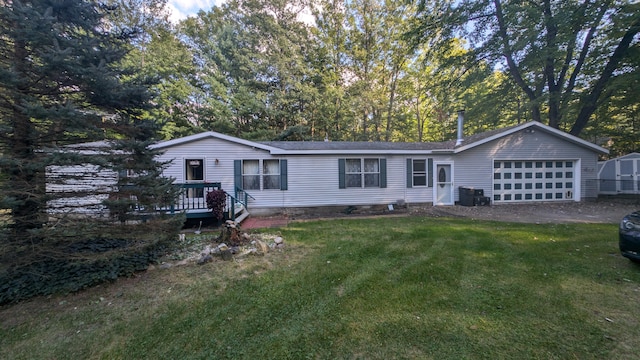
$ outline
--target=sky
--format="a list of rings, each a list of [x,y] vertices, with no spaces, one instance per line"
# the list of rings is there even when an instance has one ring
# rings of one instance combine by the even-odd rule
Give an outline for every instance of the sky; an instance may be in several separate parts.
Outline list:
[[[199,10],[209,11],[214,6],[218,6],[226,2],[228,0],[168,0],[167,7],[171,13],[170,20],[175,23],[190,16],[195,16]],[[299,20],[310,25],[314,25],[314,18],[311,14],[311,11],[306,10],[299,15]]]
[[[187,18],[189,16],[195,16],[200,9],[206,11],[210,10],[213,6],[217,6],[225,2],[227,0],[168,0],[168,7],[171,12],[170,19],[174,22]]]

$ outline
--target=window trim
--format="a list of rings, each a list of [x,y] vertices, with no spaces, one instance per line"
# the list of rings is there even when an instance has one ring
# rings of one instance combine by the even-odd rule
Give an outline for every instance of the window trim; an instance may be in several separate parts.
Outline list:
[[[183,176],[185,183],[202,183],[206,182],[206,158],[204,157],[198,157],[200,158],[192,157],[184,157],[182,162],[183,166]],[[189,180],[188,177],[188,168],[186,168],[190,165],[186,162],[191,161],[195,161],[198,160],[202,162],[201,164],[202,170],[202,179],[195,179]]]
[[[260,162],[262,163],[260,168],[262,171],[261,178],[262,186],[262,190],[280,190],[282,186],[281,175],[282,168],[281,164],[280,159],[264,159]],[[276,162],[277,164],[276,169],[277,167],[277,174],[265,174],[265,163],[270,162]],[[277,187],[271,187],[267,188],[266,186],[267,182],[264,180],[268,177],[277,177]]]
[[[433,158],[429,157],[421,157],[417,158],[406,158],[406,188],[414,188],[414,180],[413,182],[414,173],[413,160],[425,160],[426,185],[415,185],[415,187],[422,188],[433,188],[433,177],[434,165]]]
[[[262,190],[262,171],[261,167],[262,163],[260,159],[245,159],[241,160],[242,164],[241,171],[242,182],[240,183],[242,184],[241,188],[245,190],[248,190],[252,191],[258,190],[258,191]],[[258,171],[257,174],[245,174],[245,162],[257,162],[257,167]],[[246,188],[245,185],[245,178],[250,177],[248,176],[254,177],[258,176],[258,187],[256,188]]]
[[[258,159],[248,159],[234,160],[234,186],[239,189],[251,191],[257,191],[288,190],[288,163],[287,159],[274,158]],[[244,176],[259,176],[259,188],[255,189],[244,189]],[[264,173],[264,165],[265,161],[278,161],[279,175],[272,174],[266,175]],[[244,161],[258,161],[258,174],[244,175]],[[279,188],[264,188],[264,176],[279,176]]]
[[[338,185],[339,189],[356,189],[387,188],[387,159],[382,157],[352,157],[348,158],[338,158]],[[360,172],[347,172],[347,160],[360,160]],[[378,168],[378,172],[365,172],[365,160],[377,160]],[[359,173],[360,177],[360,186],[348,186],[347,175],[354,175]],[[366,175],[371,175],[373,174],[377,174],[378,186],[366,186]]]

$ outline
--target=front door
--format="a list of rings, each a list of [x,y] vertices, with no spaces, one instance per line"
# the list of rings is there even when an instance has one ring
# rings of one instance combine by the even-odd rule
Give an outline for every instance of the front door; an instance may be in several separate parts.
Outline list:
[[[434,182],[434,205],[454,205],[453,173],[453,164],[449,163],[435,163]]]

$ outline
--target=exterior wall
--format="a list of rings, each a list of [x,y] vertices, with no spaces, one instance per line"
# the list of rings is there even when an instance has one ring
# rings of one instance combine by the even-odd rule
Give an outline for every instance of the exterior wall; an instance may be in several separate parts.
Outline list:
[[[249,200],[249,209],[301,207],[394,204],[400,200],[409,203],[423,203],[432,201],[432,188],[422,187],[406,189],[406,156],[390,156],[383,154],[369,154],[365,156],[347,155],[302,155],[282,157],[270,155],[267,151],[257,149],[215,138],[207,138],[189,143],[173,146],[165,150],[159,160],[173,162],[164,172],[165,176],[173,177],[175,183],[185,183],[184,162],[186,158],[205,158],[205,182],[220,182],[223,190],[233,194],[234,186],[234,160],[287,159],[288,169],[288,190],[246,190],[254,199]],[[353,188],[339,189],[338,158],[385,158],[387,162],[387,188]]]
[[[160,161],[171,161],[171,164],[163,172],[165,176],[173,178],[175,183],[186,183],[185,164],[185,159],[204,159],[204,181],[209,183],[220,182],[223,189],[230,193],[234,193],[234,160],[244,159],[249,160],[256,160],[277,158],[272,156],[266,151],[215,138],[207,138],[183,144],[175,145],[166,149],[161,150],[165,152],[157,159]],[[272,194],[259,200],[266,200],[270,198],[278,198]],[[253,193],[250,194],[255,197]]]
[[[118,176],[116,172],[102,169],[95,165],[88,164],[83,166],[79,165],[73,166],[48,166],[46,175],[47,177],[46,192],[54,198],[47,202],[47,211],[51,214],[69,214],[99,216],[108,216],[110,211],[101,203],[108,198],[117,182]]]
[[[434,169],[438,162],[453,162],[453,189],[455,201],[459,201],[458,186],[466,186],[484,189],[485,195],[493,199],[493,160],[552,160],[575,161],[575,201],[597,197],[597,155],[594,151],[537,128],[533,129],[528,128],[521,131],[469,149],[456,154],[421,155],[381,154],[353,155],[301,155],[273,156],[268,151],[222,139],[210,137],[165,148],[160,160],[173,162],[163,173],[174,178],[176,183],[185,183],[185,159],[204,159],[204,182],[220,182],[223,189],[230,193],[234,192],[234,160],[287,159],[287,190],[246,190],[254,198],[249,200],[249,209],[277,209],[303,207],[394,204],[400,202],[407,203],[433,203],[435,188],[426,186],[407,187],[407,159],[433,159]],[[339,188],[338,158],[385,158],[387,166],[387,188]]]
[[[289,190],[283,192],[283,207],[332,206],[367,205],[374,204],[394,204],[399,200],[406,201],[405,156],[388,156],[383,154],[360,156],[351,155],[315,156],[289,156]],[[339,189],[338,158],[385,158],[387,162],[387,188],[351,188]]]
[[[597,154],[589,149],[571,143],[541,130],[530,131],[524,130],[456,154],[455,161],[455,186],[468,186],[485,189],[485,196],[493,197],[493,160],[571,160],[576,161],[576,181],[580,188],[576,189],[576,202],[584,199],[597,197]]]

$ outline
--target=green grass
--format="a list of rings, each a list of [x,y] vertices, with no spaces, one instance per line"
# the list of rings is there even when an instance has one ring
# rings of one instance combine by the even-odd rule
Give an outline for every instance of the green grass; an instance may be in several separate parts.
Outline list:
[[[270,359],[379,359],[402,358],[437,359],[570,359],[634,358],[640,345],[640,268],[618,255],[616,225],[532,225],[409,217],[295,223],[279,230],[287,244],[286,250],[237,262],[223,262],[151,271],[77,294],[35,300],[0,308],[0,358],[77,359],[81,358]]]

